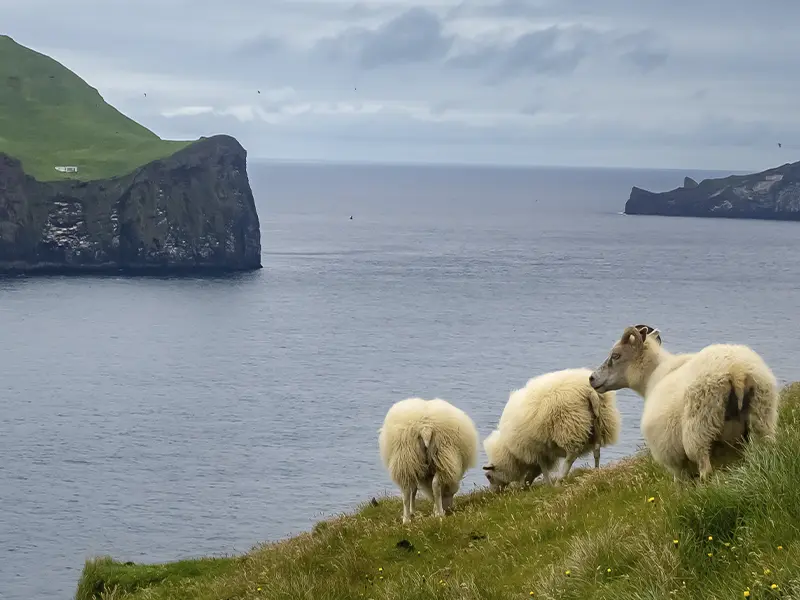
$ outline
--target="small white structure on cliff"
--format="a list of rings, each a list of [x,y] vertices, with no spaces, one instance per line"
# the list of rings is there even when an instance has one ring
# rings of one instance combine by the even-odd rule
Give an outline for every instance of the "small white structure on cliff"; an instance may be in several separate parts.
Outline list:
[[[56,170],[63,173],[75,173],[79,170],[77,166],[55,166],[55,170]]]

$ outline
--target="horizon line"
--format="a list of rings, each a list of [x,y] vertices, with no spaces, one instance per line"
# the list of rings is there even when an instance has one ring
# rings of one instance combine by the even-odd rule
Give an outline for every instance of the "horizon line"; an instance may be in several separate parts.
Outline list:
[[[750,174],[782,166],[778,165],[761,169],[714,169],[698,167],[672,167],[579,165],[520,163],[464,162],[441,162],[388,160],[316,158],[294,158],[267,156],[248,156],[248,161],[277,164],[289,164],[311,166],[376,166],[399,167],[428,167],[432,168],[453,167],[464,167],[489,169],[522,170],[548,169],[561,170],[629,171],[697,172],[718,173],[726,173],[732,175],[739,175]]]

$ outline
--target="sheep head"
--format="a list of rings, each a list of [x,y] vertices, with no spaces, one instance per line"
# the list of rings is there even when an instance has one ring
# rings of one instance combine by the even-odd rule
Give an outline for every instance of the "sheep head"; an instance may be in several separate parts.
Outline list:
[[[491,492],[497,492],[502,491],[510,483],[507,479],[504,472],[502,470],[498,470],[494,464],[490,463],[481,468],[484,470]]]
[[[626,328],[620,339],[612,348],[606,360],[589,376],[589,383],[593,389],[601,393],[627,388],[640,389],[643,376],[642,369],[643,359],[652,342],[661,346],[661,338],[659,330],[648,325],[634,325]]]

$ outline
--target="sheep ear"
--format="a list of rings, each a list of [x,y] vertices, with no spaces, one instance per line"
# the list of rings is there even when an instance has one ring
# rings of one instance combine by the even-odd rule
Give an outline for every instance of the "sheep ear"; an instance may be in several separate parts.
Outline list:
[[[493,464],[483,465],[482,469],[486,471],[493,471],[495,470],[495,466]]]

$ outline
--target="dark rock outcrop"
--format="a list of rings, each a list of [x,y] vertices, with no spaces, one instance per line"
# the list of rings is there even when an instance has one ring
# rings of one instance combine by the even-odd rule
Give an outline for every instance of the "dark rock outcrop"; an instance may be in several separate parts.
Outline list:
[[[688,176],[684,178],[683,188],[693,188],[698,186],[698,183],[692,178]]]
[[[239,271],[261,268],[260,225],[246,170],[246,151],[234,138],[224,135],[201,139],[169,157],[151,162],[124,176],[104,180],[40,182],[25,174],[19,161],[0,152],[0,273],[27,272],[170,272]]]
[[[756,219],[781,220],[793,221],[800,220],[800,161],[753,174],[732,176],[716,179],[705,179],[694,186],[688,185],[685,179],[684,186],[670,191],[657,193],[634,187],[625,206],[625,214]]]

